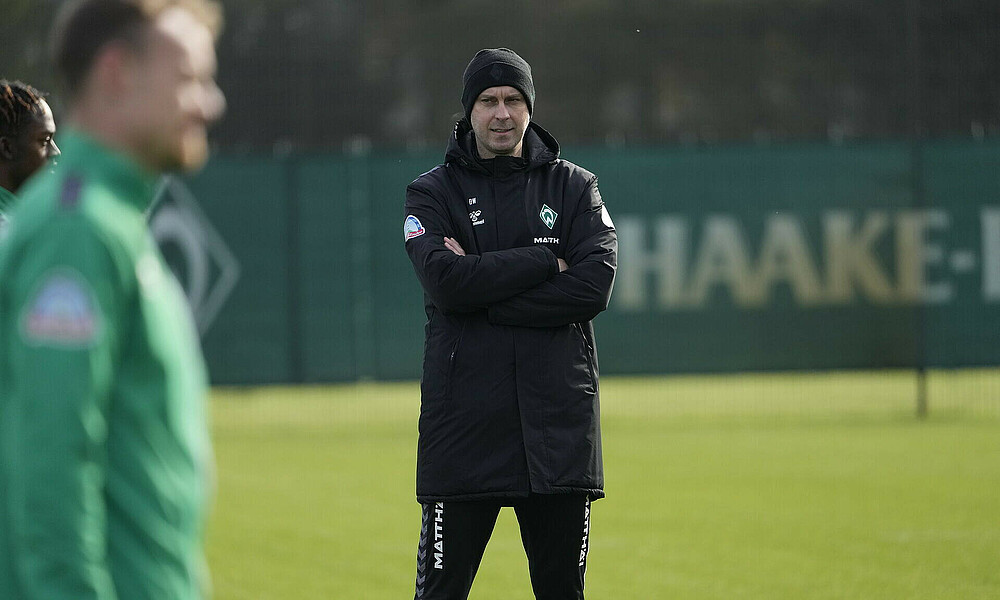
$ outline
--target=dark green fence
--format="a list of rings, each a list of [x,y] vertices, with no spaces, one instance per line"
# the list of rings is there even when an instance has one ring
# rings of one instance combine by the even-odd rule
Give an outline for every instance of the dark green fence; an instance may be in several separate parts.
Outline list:
[[[620,266],[611,308],[596,321],[604,373],[637,373],[981,365],[1000,365],[1000,142],[934,142],[917,149],[909,144],[748,146],[699,149],[570,150],[565,156],[597,173],[620,237]],[[205,171],[185,183],[240,264],[240,279],[205,335],[205,348],[216,383],[311,382],[343,380],[417,378],[420,371],[424,319],[421,293],[402,246],[402,206],[405,184],[440,161],[440,153],[359,156],[318,156],[271,159],[217,156]]]

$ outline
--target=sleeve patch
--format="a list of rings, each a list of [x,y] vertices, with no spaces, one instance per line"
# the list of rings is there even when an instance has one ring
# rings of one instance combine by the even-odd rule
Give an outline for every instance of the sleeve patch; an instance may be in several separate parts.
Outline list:
[[[404,234],[404,241],[408,241],[422,235],[426,232],[418,218],[412,215],[408,215],[405,219],[403,228]]]
[[[615,228],[614,224],[607,209],[605,205],[602,205],[601,212],[602,221],[604,225],[612,229]]]
[[[20,332],[24,342],[37,346],[47,346],[68,349],[78,349],[90,347],[96,342],[103,326],[103,319],[93,290],[87,281],[76,271],[69,269],[56,269],[45,275],[42,281],[22,310],[20,321]]]

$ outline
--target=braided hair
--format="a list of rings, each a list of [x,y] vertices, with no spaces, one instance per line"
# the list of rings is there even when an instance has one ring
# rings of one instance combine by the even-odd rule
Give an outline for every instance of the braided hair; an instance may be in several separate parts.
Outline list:
[[[0,136],[16,136],[21,132],[21,128],[44,113],[42,106],[45,95],[31,86],[20,81],[9,81],[5,79],[0,79]]]

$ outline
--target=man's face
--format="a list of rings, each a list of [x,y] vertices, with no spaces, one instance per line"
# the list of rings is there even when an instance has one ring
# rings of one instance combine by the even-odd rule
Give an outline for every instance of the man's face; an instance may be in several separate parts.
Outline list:
[[[13,187],[12,192],[16,192],[23,182],[48,163],[50,159],[58,156],[60,152],[54,140],[56,128],[52,112],[46,100],[40,100],[38,115],[26,123],[17,137],[5,137],[3,143],[4,158],[8,161],[8,170]]]
[[[473,105],[470,118],[481,158],[492,158],[496,156],[521,156],[523,138],[530,119],[527,103],[522,93],[512,86],[497,86],[486,89],[480,93]]]
[[[136,56],[132,68],[133,80],[128,105],[135,138],[132,145],[145,165],[157,171],[189,171],[201,167],[208,158],[207,126],[219,118],[225,110],[225,98],[215,82],[216,60],[213,36],[208,28],[184,9],[176,8],[165,11],[158,19],[149,35],[146,48]]]

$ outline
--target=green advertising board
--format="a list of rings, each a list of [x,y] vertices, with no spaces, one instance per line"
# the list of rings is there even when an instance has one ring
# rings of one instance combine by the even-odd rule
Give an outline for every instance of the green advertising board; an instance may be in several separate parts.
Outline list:
[[[906,143],[851,145],[785,145],[772,147],[575,149],[564,155],[599,175],[601,191],[619,232],[619,268],[610,309],[595,320],[603,373],[656,373],[980,365],[1000,365],[1000,162],[1000,142],[934,142],[917,149]],[[439,152],[355,156],[216,157],[202,173],[182,183],[239,266],[239,275],[220,306],[203,325],[205,348],[215,382],[233,384],[417,378],[420,374],[424,320],[422,295],[403,248],[402,208],[405,185],[442,160]],[[173,252],[181,274],[191,270],[180,252]],[[218,280],[226,268],[200,269]]]

